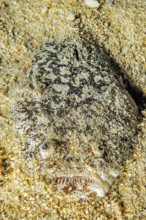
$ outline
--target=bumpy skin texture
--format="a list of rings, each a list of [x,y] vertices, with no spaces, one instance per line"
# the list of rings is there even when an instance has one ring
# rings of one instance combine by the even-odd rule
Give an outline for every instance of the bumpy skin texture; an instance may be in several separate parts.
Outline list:
[[[19,132],[26,135],[27,145],[25,151],[36,156],[40,162],[40,169],[45,178],[53,181],[54,186],[61,191],[74,195],[80,198],[88,198],[95,192],[99,197],[103,197],[113,182],[114,178],[118,176],[121,167],[126,159],[128,158],[131,151],[131,141],[135,133],[137,118],[137,109],[134,102],[119,80],[109,58],[102,49],[93,47],[89,44],[74,40],[66,40],[59,44],[51,41],[45,45],[34,59],[33,64],[32,72],[29,73],[28,84],[19,93],[16,104],[13,109],[13,113],[16,119],[17,128]]]

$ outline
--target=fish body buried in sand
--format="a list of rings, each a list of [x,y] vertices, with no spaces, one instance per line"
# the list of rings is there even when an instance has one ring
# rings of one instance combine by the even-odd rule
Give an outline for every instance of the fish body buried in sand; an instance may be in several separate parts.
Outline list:
[[[120,170],[132,151],[132,139],[135,134],[137,121],[137,109],[135,104],[129,93],[125,89],[122,83],[118,78],[117,74],[109,57],[102,48],[96,47],[82,40],[67,39],[59,43],[52,40],[43,46],[33,61],[32,70],[29,72],[27,82],[24,86],[19,86],[16,102],[13,108],[13,115],[16,120],[16,126],[19,133],[25,135],[27,144],[24,151],[27,158],[31,155],[38,159],[41,173],[48,182],[54,184],[55,189],[79,198],[89,198],[93,195],[102,198],[108,191],[115,178],[119,175]]]

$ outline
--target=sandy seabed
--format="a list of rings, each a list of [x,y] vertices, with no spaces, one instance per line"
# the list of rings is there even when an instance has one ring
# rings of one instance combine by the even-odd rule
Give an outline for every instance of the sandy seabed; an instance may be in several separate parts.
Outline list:
[[[84,200],[76,201],[68,195],[64,196],[61,193],[52,191],[51,186],[45,183],[39,173],[28,169],[25,159],[21,151],[23,137],[21,137],[21,141],[15,130],[15,121],[11,118],[10,109],[14,102],[15,98],[14,88],[16,83],[20,83],[23,78],[22,72],[25,73],[31,69],[31,63],[33,58],[41,46],[47,41],[48,37],[52,35],[61,40],[76,34],[76,26],[80,25],[87,32],[89,31],[98,44],[103,46],[126,74],[137,89],[146,97],[146,77],[145,73],[146,69],[145,63],[146,45],[146,40],[144,31],[146,4],[146,0],[123,0],[107,1],[99,8],[90,8],[85,5],[83,1],[71,0],[50,0],[34,1],[28,0],[24,1],[2,0],[0,3],[0,219],[5,220],[14,219],[41,219],[64,219],[68,220],[73,219],[87,219],[91,220],[118,219],[116,220],[125,219],[129,220],[142,219],[146,219],[145,203],[146,198],[145,179],[144,173],[145,165],[146,139],[146,109],[142,106],[140,119],[138,125],[138,133],[135,141],[133,154],[130,159],[126,162],[121,174],[112,186],[109,193],[101,200],[88,201]],[[37,168],[37,160],[35,165]]]

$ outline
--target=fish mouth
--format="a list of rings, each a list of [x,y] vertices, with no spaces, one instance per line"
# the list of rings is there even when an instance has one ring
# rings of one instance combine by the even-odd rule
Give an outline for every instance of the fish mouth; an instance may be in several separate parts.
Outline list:
[[[88,199],[94,195],[95,195],[100,198],[103,198],[108,191],[114,180],[118,175],[118,174],[117,170],[116,172],[112,170],[106,170],[106,172],[100,171],[95,170],[88,167],[75,167],[68,169],[66,167],[66,170],[59,168],[50,168],[42,167],[41,169],[43,176],[45,180],[52,184],[54,189],[66,193],[64,194],[69,194],[80,199],[85,198],[83,199]]]

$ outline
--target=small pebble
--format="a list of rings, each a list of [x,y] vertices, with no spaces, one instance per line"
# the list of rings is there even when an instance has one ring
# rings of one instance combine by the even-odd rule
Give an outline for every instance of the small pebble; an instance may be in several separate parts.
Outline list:
[[[90,7],[99,7],[100,4],[98,0],[84,0],[85,4]]]

